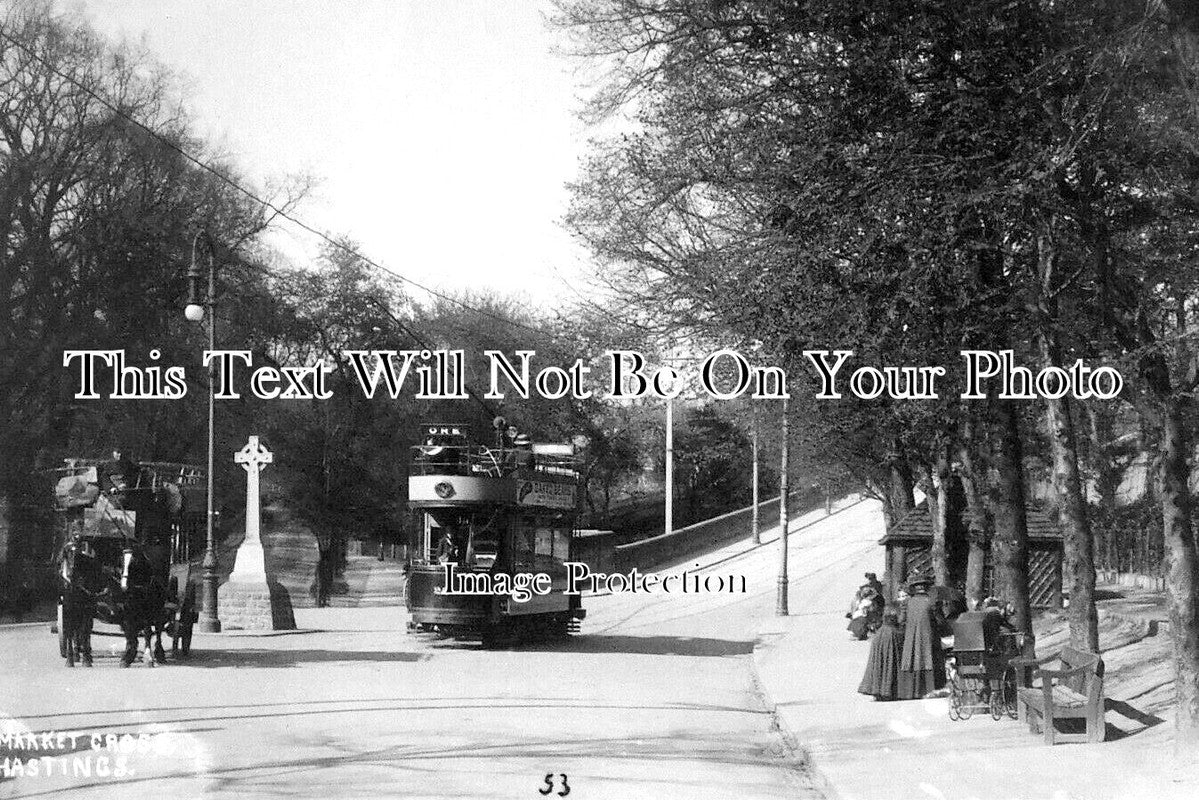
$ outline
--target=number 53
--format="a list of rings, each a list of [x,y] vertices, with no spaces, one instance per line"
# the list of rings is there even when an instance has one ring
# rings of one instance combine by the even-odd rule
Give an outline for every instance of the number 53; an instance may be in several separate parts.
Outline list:
[[[554,791],[554,774],[550,773],[545,775],[544,781],[545,785],[537,791],[542,795],[548,795]],[[568,781],[568,776],[564,773],[557,774],[561,780],[562,789],[556,793],[560,797],[566,797],[571,791]]]

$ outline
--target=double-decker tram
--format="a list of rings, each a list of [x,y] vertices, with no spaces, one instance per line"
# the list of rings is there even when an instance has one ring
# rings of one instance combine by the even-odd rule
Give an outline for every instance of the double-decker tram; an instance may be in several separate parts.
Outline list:
[[[534,444],[521,434],[494,447],[473,444],[464,425],[423,425],[421,444],[414,447],[408,487],[410,550],[405,599],[410,615],[409,630],[425,630],[463,638],[481,638],[485,646],[540,635],[564,635],[577,629],[577,622],[585,616],[578,594],[567,594],[567,566],[573,555],[579,469],[572,444]]]

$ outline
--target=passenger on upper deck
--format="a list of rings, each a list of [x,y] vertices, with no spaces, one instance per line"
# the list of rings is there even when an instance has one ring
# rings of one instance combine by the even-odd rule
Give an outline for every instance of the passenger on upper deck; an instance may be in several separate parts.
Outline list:
[[[505,457],[505,472],[510,473],[515,472],[522,476],[532,472],[535,465],[535,460],[531,442],[526,434],[518,434],[513,441],[513,449],[508,452]]]

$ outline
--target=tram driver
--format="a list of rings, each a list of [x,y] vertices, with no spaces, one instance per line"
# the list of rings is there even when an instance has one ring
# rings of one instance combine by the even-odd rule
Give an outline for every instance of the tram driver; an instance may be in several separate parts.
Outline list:
[[[442,535],[437,548],[437,561],[441,564],[451,563],[460,564],[460,550],[456,538],[456,531],[454,527],[450,526],[446,526],[442,528]]]

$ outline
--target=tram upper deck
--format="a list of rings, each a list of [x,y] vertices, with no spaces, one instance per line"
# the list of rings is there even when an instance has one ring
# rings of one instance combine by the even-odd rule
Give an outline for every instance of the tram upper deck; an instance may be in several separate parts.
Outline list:
[[[446,436],[438,438],[429,437],[425,444],[414,446],[409,482],[409,502],[413,507],[446,506],[481,503],[562,510],[574,510],[576,505],[576,488],[579,482],[579,461],[570,445],[554,444],[532,444],[527,447],[490,447],[468,444],[463,436]]]

